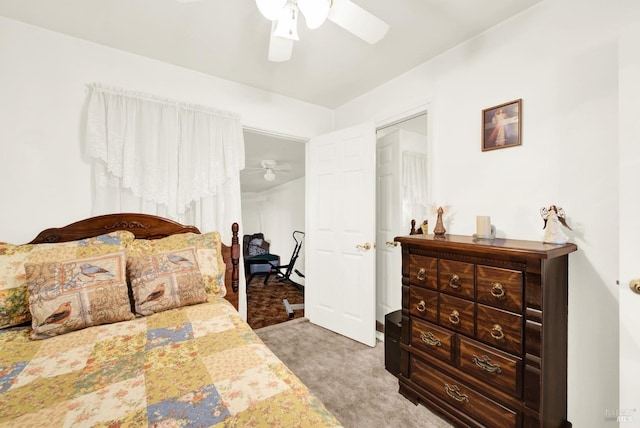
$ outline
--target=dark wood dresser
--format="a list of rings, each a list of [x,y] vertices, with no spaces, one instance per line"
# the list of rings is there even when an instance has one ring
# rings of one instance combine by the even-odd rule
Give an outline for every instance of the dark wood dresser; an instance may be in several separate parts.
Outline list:
[[[567,417],[567,352],[568,254],[577,250],[575,244],[557,245],[531,241],[496,239],[492,241],[474,241],[473,237],[448,235],[440,239],[431,235],[412,235],[394,239],[402,244],[402,313],[400,393],[413,402],[422,404],[452,421],[456,426],[475,427],[545,428],[570,427]]]

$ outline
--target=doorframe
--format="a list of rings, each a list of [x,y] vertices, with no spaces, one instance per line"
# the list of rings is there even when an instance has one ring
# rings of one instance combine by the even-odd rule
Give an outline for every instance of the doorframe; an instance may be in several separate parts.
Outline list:
[[[396,109],[392,109],[389,114],[373,119],[376,135],[379,130],[407,120],[425,113],[427,114],[427,157],[428,155],[427,188],[428,194],[433,196],[433,180],[434,164],[433,160],[434,154],[433,143],[436,130],[434,126],[435,103],[433,99],[425,99],[421,103],[410,106],[405,106]],[[258,128],[250,126],[243,126],[242,130],[278,138],[282,138],[299,142],[305,145],[305,154],[308,149],[307,144],[311,137],[305,137]],[[239,290],[239,311],[241,315],[245,320],[247,319],[246,284],[244,278],[241,278]],[[376,330],[376,338],[384,342],[384,335]],[[307,220],[305,215],[305,231],[308,227]],[[305,207],[308,196],[305,191]],[[331,132],[339,130],[334,126]],[[244,268],[241,264],[241,273],[244,273]],[[242,233],[242,224],[240,221],[240,232]],[[303,250],[306,258],[306,246]]]
[[[374,121],[376,136],[376,140],[379,131],[403,122],[425,114],[427,115],[427,149],[426,147],[428,171],[427,172],[427,191],[430,196],[433,195],[433,149],[434,127],[433,122],[434,102],[430,99],[422,103],[409,108],[397,111],[388,116],[383,117]],[[383,331],[379,331],[376,325],[376,339],[384,343],[384,325],[382,325]],[[377,278],[376,280],[376,288],[377,286]],[[377,309],[377,301],[375,304]]]
[[[285,139],[297,143],[304,144],[305,148],[305,157],[307,150],[307,144],[310,138],[289,134],[248,126],[242,126],[243,134],[245,131],[257,134],[281,139]],[[246,288],[246,279],[244,275],[244,267],[243,258],[241,254],[239,262],[239,271],[240,275],[239,279],[238,298],[238,312],[243,320],[247,321],[248,317],[248,312]],[[238,222],[239,226],[239,236],[243,236],[244,232],[244,226],[242,218],[240,218]],[[307,196],[305,191],[305,207]],[[305,230],[306,228],[306,216],[305,214]],[[241,217],[243,211],[241,205]],[[245,153],[245,160],[246,158],[246,151]]]

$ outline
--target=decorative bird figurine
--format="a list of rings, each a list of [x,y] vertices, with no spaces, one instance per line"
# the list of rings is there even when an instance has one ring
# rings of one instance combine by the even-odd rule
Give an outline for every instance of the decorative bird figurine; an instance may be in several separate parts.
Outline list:
[[[139,304],[140,306],[146,303],[159,300],[164,296],[165,290],[165,284],[161,283]]]
[[[170,253],[166,255],[168,259],[171,263],[178,265],[185,262],[189,265],[193,265],[191,261],[181,256],[174,254]]]
[[[107,275],[113,277],[114,275],[108,271],[101,267],[93,265],[86,263],[82,263],[80,267],[82,274],[91,278],[94,278],[99,275]]]
[[[70,317],[72,311],[72,307],[70,302],[65,302],[60,305],[56,310],[45,319],[46,320],[37,327],[39,327],[50,324],[62,324],[67,321]]]
[[[565,227],[570,230],[572,230],[570,226],[566,222],[566,216],[564,211],[562,208],[552,204],[549,208],[544,207],[539,210],[544,221],[544,227],[545,233],[543,238],[543,242],[547,243],[562,244],[567,243],[569,239],[567,235],[563,231],[561,226]]]

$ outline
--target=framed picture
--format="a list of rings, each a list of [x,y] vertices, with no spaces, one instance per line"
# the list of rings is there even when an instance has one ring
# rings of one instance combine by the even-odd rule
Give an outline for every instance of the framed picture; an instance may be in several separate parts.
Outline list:
[[[482,151],[485,151],[521,145],[521,114],[522,100],[519,99],[482,110]]]

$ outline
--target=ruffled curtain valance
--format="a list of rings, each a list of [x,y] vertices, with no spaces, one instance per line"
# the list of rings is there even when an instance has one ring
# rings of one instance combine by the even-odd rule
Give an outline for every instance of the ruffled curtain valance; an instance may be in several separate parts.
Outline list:
[[[88,108],[86,151],[93,160],[95,175],[95,192],[94,213],[133,210],[155,214],[196,225],[204,231],[213,227],[223,232],[234,221],[238,221],[240,212],[239,171],[244,168],[245,159],[243,133],[239,116],[231,113],[196,105],[178,102],[144,94],[93,84],[90,88]],[[226,218],[229,211],[237,212],[237,217],[226,224],[212,224],[221,222],[220,215]],[[237,189],[237,203],[228,200]],[[205,206],[214,211],[202,213]]]

